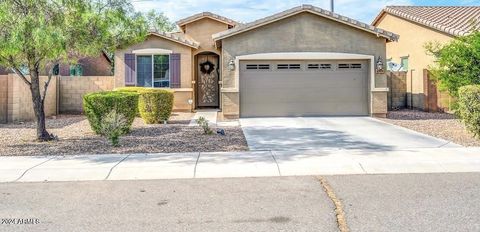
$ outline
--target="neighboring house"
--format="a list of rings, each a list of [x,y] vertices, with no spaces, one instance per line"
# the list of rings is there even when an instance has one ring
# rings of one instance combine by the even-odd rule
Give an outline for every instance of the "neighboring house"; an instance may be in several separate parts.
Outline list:
[[[73,65],[67,64],[59,64],[59,75],[62,76],[112,76],[112,61],[105,52],[101,52],[103,53],[97,57],[90,57],[82,58],[78,60],[77,64]],[[13,71],[5,69],[0,67],[0,75],[5,75],[9,73],[13,73]],[[48,75],[44,71],[41,75]],[[23,70],[27,73],[29,70]]]
[[[63,76],[109,76],[113,75],[112,61],[106,53],[102,51],[102,54],[97,57],[88,57],[79,59],[77,64],[73,65],[64,64],[60,65],[60,75]]]
[[[284,116],[363,115],[385,116],[387,112],[387,89],[386,75],[382,72],[386,65],[377,70],[377,61],[386,62],[386,43],[398,40],[398,36],[392,33],[329,11],[309,5],[303,5],[247,24],[242,24],[221,16],[207,12],[195,15],[176,22],[182,33],[151,32],[145,42],[115,52],[115,87],[140,86],[164,88],[170,88],[175,91],[175,109],[187,111],[203,108],[219,109],[223,116],[232,118],[266,116]]]
[[[429,42],[447,43],[457,37],[469,34],[472,30],[480,25],[480,7],[442,6],[388,6],[377,16],[372,25],[380,27],[386,30],[395,31],[401,37],[397,43],[387,43],[387,59],[399,65],[400,69],[407,72],[407,92],[408,97],[407,104],[412,107],[426,110],[429,108],[428,97],[428,82],[424,73],[424,69],[428,69],[430,65],[434,65],[434,57],[426,54],[425,44]],[[438,104],[441,104],[440,99]]]

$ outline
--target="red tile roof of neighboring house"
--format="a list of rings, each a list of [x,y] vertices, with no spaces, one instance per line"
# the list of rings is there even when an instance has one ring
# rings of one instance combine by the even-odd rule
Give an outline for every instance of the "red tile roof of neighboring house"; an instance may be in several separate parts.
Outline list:
[[[411,21],[454,36],[463,36],[468,34],[480,26],[480,7],[476,6],[386,6],[373,22],[372,25],[377,25],[377,24],[386,12],[387,13]]]
[[[229,30],[217,33],[213,35],[214,40],[217,41],[238,34],[254,29],[261,26],[275,22],[284,18],[288,17],[304,12],[309,12],[320,16],[329,19],[345,24],[352,27],[357,28],[384,38],[385,38],[389,41],[398,41],[399,36],[393,33],[373,26],[365,23],[363,23],[345,16],[310,5],[302,5],[285,11],[257,20],[253,22],[237,26]]]

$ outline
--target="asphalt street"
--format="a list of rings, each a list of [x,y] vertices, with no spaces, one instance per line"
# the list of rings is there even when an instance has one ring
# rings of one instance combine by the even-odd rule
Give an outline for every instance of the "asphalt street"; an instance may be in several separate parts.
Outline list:
[[[68,182],[46,183],[22,183],[0,184],[0,218],[38,218],[41,223],[32,225],[0,225],[0,231],[318,231],[336,231],[337,226],[333,212],[333,205],[315,178],[311,177],[287,178],[249,178],[227,179],[208,179],[133,181]]]
[[[338,176],[327,177],[327,179],[343,203],[350,231],[386,231],[393,232],[397,231],[422,232],[430,231],[461,232],[470,232],[480,231],[480,173],[466,173],[462,174],[430,174],[374,175]]]
[[[338,231],[334,205],[325,192],[317,177],[301,177],[241,178],[134,181],[51,182],[41,183],[0,183],[0,219],[0,231]],[[342,203],[346,214],[346,221],[351,231],[480,231],[480,174],[457,174],[358,175],[325,177]],[[12,219],[34,219],[39,223],[25,224],[12,224]]]

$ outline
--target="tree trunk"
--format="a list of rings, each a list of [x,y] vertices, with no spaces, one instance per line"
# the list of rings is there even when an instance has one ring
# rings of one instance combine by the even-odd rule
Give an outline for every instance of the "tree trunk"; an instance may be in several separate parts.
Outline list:
[[[31,81],[30,89],[32,97],[33,107],[36,121],[37,125],[37,140],[41,142],[50,141],[54,139],[54,136],[47,132],[45,123],[45,119],[44,102],[41,95],[40,86],[39,74],[38,70],[32,71],[31,69],[30,73]]]

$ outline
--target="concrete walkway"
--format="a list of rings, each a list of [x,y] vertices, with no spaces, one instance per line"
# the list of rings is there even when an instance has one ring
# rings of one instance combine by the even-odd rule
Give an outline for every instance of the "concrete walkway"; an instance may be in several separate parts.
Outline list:
[[[400,150],[376,151],[336,149],[285,151],[262,151],[240,152],[206,153],[133,154],[127,155],[95,155],[56,157],[0,157],[0,182],[76,181],[99,180],[169,179],[188,178],[258,177],[271,176],[324,175],[365,174],[408,173],[439,173],[462,172],[480,172],[480,148],[428,148]]]
[[[206,109],[204,110],[197,110],[194,116],[191,121],[190,120],[189,126],[198,126],[197,122],[197,118],[198,119],[201,117],[205,118],[209,123],[210,126],[212,126],[216,125],[217,121],[218,110],[214,109]]]

